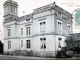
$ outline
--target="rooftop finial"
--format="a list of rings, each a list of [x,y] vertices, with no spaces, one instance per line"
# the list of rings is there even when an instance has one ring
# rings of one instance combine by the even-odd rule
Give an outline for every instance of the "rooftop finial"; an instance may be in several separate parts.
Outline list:
[[[7,1],[11,1],[13,0],[9,0]]]
[[[54,5],[56,3],[54,0]]]

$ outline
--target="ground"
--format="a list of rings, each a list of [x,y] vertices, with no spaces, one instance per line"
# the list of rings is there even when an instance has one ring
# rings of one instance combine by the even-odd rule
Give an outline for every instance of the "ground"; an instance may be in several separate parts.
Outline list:
[[[0,60],[74,60],[72,59],[76,60],[80,60],[80,57],[67,58],[48,58],[36,57],[31,57],[19,56],[14,56],[4,55],[0,55]]]

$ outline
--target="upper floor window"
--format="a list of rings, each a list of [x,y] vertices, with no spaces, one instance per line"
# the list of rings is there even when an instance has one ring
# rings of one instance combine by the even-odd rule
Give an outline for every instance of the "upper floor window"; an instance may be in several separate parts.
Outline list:
[[[13,12],[13,9],[11,4],[11,12]]]
[[[62,31],[62,21],[58,20],[57,21],[57,29],[58,33],[61,33]]]
[[[26,23],[28,23],[30,20],[31,19],[26,19]]]
[[[67,31],[70,35],[71,29],[71,25],[69,24],[67,24]]]
[[[21,35],[23,35],[23,28],[21,28]]]
[[[30,40],[26,40],[26,48],[31,48],[31,44]]]
[[[8,41],[8,49],[11,49],[11,41]]]
[[[40,30],[41,32],[45,32],[46,30],[46,22],[44,21],[45,22],[40,22]]]
[[[11,29],[8,29],[8,36],[11,36]]]
[[[46,38],[40,38],[41,47],[39,48],[43,49],[46,49]]]
[[[15,7],[15,13],[17,13],[17,7]]]
[[[8,13],[8,6],[6,6],[6,13]]]
[[[13,13],[15,13],[15,6],[13,6]]]
[[[31,31],[30,33],[30,27],[26,27],[26,35],[30,35]]]
[[[7,7],[5,5],[4,12],[5,14],[7,10]]]
[[[57,14],[60,15],[61,15],[61,12],[58,11]]]

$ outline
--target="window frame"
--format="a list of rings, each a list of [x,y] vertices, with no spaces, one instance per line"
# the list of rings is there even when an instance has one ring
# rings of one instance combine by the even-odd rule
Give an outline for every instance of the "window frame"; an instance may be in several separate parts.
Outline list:
[[[32,27],[28,26],[26,28],[26,35],[30,35],[31,33],[31,28]]]
[[[12,36],[11,35],[11,29],[9,28],[7,29],[8,37]]]
[[[11,41],[8,41],[8,49],[11,49]]]
[[[40,21],[39,25],[40,23],[40,32],[46,32],[46,21]]]
[[[40,46],[40,49],[46,49],[46,38],[44,37],[45,38],[40,38],[40,44],[41,42]]]
[[[23,35],[23,28],[21,28],[21,35]]]
[[[67,31],[69,35],[71,32],[71,26],[68,22],[67,27]],[[69,26],[69,30],[68,32],[68,28]]]
[[[62,38],[60,36],[58,39],[59,43],[58,41],[58,48],[61,48],[61,42]]]
[[[62,21],[59,19],[57,19],[57,31],[58,33],[62,33]],[[59,30],[59,28],[60,28],[60,29]]]
[[[26,48],[29,49],[31,48],[31,40],[26,40]]]
[[[21,47],[23,47],[23,40],[21,40]]]

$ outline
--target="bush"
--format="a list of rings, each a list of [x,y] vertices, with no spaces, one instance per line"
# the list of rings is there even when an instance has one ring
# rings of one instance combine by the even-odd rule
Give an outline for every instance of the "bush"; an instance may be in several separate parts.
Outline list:
[[[74,52],[72,51],[67,51],[66,54],[68,56],[72,56],[70,57],[74,56]]]

